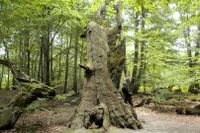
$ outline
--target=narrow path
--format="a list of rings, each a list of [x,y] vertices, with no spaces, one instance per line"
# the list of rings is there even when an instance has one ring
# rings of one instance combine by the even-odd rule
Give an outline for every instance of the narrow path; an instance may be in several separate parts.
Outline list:
[[[178,115],[174,113],[161,113],[155,112],[149,109],[141,107],[143,108],[140,108],[136,109],[138,116],[138,118],[144,121],[143,127],[144,127],[143,129],[135,131],[130,130],[126,129],[127,130],[117,129],[113,127],[110,130],[110,132],[117,133],[200,133],[200,117],[198,116],[194,116]]]

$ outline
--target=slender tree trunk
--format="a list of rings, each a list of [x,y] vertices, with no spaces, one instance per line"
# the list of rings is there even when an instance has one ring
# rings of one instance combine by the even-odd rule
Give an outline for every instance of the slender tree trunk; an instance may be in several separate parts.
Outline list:
[[[62,55],[59,55],[58,60],[58,73],[57,78],[59,81],[61,77],[62,67],[62,63],[61,58],[62,60]]]
[[[31,67],[30,63],[31,61],[30,56],[31,52],[30,54],[30,49],[28,49],[27,54],[27,74],[30,75],[30,70],[31,68],[30,65]]]
[[[143,76],[144,71],[145,59],[144,61],[145,53],[145,44],[144,40],[141,41],[140,56],[140,64],[138,69],[140,70],[138,70],[137,81],[136,79],[135,85],[132,92],[133,92],[133,94],[137,93],[139,89]],[[142,17],[141,30],[142,34],[144,34],[145,22],[144,18],[145,19],[144,7],[142,5]]]
[[[133,90],[134,90],[135,86],[136,86],[137,78],[138,64],[138,59],[139,49],[137,36],[135,37],[134,52],[134,63],[132,75],[132,81],[131,79],[130,89]],[[140,13],[136,12],[135,23],[135,36],[137,34],[139,25],[139,14]]]
[[[62,54],[60,54],[58,58],[58,72],[57,79],[60,80],[61,79],[62,67]],[[63,48],[63,37],[61,37],[61,44],[62,44],[60,48],[60,52]],[[52,57],[51,56],[51,58],[52,58]]]
[[[9,48],[6,43],[4,39],[3,41],[3,44],[5,48],[5,55],[8,60],[10,60],[9,53]],[[7,73],[7,77],[8,75],[7,79],[7,83],[6,88],[9,89],[10,85],[10,70],[8,68]]]
[[[4,75],[4,65],[0,66],[2,67],[0,80],[0,90],[2,87],[2,83]]]
[[[50,64],[49,59],[50,53],[49,52],[50,50],[49,45],[50,44],[46,43],[44,51],[44,82],[46,85],[50,85]]]
[[[24,64],[23,57],[24,59],[23,54],[23,42],[22,35],[20,35],[19,42],[19,62],[20,68],[23,68],[23,62]]]
[[[82,70],[83,69],[79,68],[79,77],[78,75],[79,86],[77,87],[82,88],[83,87],[82,84],[83,86],[82,74]],[[79,58],[80,56],[79,60],[80,64],[82,64],[83,56],[83,48],[84,42],[82,39],[82,42],[80,50],[80,54]]]
[[[192,77],[194,73],[193,69],[192,71],[194,65],[193,64],[192,56],[192,52],[190,40],[190,28],[188,25],[184,33],[184,38],[186,39],[185,43],[186,41],[187,51],[188,61],[188,65],[190,70],[189,71],[190,76]],[[192,93],[197,93],[196,90],[195,85],[193,82],[191,85],[190,83],[189,90],[188,91]],[[187,19],[188,21],[188,16]]]
[[[63,93],[66,93],[67,91],[68,83],[68,79],[69,65],[69,61],[70,49],[72,41],[72,34],[71,32],[69,40],[67,42],[66,56],[66,62],[65,60],[66,64],[65,73],[65,77],[64,88]]]
[[[34,75],[34,78],[38,80],[39,81],[40,81],[37,74],[38,74],[39,70],[39,66],[38,68],[39,64],[38,66],[39,62],[38,64],[33,63],[36,61],[39,61],[39,53],[37,53],[37,55],[34,62],[34,59],[32,62],[34,69],[33,67],[32,75]]]
[[[200,34],[199,32],[198,34],[198,38],[196,43],[196,47],[195,56],[194,65],[197,66],[199,65],[198,61],[199,55],[200,51],[199,53],[200,49],[200,41],[199,36],[200,38]],[[200,94],[200,87],[198,81],[194,81],[196,82],[194,85],[194,86],[198,91]],[[198,31],[200,32],[200,26],[198,26]],[[195,72],[195,74],[196,74],[196,73]]]
[[[74,39],[76,39],[74,51],[74,62],[73,77],[73,91],[76,93],[74,94],[78,94],[77,78],[77,68],[78,54],[78,50],[79,36],[79,30],[77,26],[76,33],[76,38]]]
[[[23,61],[23,69],[25,73],[29,75],[30,73],[30,53],[29,46],[30,48],[29,44],[30,46],[29,39],[29,35],[30,37],[29,33],[30,35],[29,31],[25,31],[24,34],[24,43],[23,56],[24,60]]]
[[[44,48],[43,50],[44,41],[44,37],[40,37],[42,38],[39,40],[41,40],[40,45],[40,55],[39,59],[38,72],[38,80],[39,78],[42,83],[44,82],[43,74],[44,76],[43,65],[43,55],[44,57],[43,52]]]
[[[51,68],[50,66],[50,72],[51,76],[49,77],[51,77],[51,81],[53,81],[55,79],[54,72],[53,64],[53,60],[50,61]],[[53,58],[53,44],[49,44],[51,45],[51,60]],[[60,55],[59,58],[61,58]]]
[[[46,85],[50,85],[50,58],[49,60],[50,56],[50,47],[49,40],[50,30],[48,25],[45,29],[44,33],[43,34],[42,49],[43,47],[43,74],[42,76],[44,81],[43,81]]]
[[[30,74],[33,78],[38,79],[35,77],[35,73],[38,71],[36,70],[35,69],[34,61],[31,61],[30,64],[31,65]]]

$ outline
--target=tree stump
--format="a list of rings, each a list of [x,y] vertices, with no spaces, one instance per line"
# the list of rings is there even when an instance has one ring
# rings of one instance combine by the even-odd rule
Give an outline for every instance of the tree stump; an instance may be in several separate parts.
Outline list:
[[[80,128],[86,128],[90,127],[97,128],[105,128],[105,131],[110,125],[121,128],[126,128],[137,129],[142,128],[140,121],[139,121],[135,112],[130,106],[125,104],[116,89],[115,89],[109,74],[107,64],[107,53],[109,50],[106,33],[104,28],[95,22],[90,22],[87,27],[86,32],[86,37],[88,45],[87,46],[87,65],[81,65],[81,67],[85,69],[86,76],[86,80],[84,86],[82,94],[82,99],[80,104],[76,112],[72,118],[69,123],[69,127],[73,129]],[[102,115],[107,114],[107,117],[103,116],[99,117],[99,121],[103,117],[102,123],[97,125],[95,121],[91,121],[91,115],[94,109],[100,105],[104,107],[100,107],[103,113],[96,113]],[[103,122],[107,123],[106,125],[102,124]],[[91,126],[91,123],[96,124]]]

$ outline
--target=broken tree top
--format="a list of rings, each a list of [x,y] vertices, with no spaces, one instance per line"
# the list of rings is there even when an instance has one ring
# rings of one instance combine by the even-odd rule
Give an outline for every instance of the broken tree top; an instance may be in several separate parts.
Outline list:
[[[125,104],[119,94],[117,93],[109,74],[107,64],[107,52],[109,51],[108,47],[107,36],[104,27],[95,22],[90,22],[87,27],[86,32],[86,37],[88,45],[87,46],[87,65],[83,67],[86,71],[86,81],[84,85],[81,102],[68,127],[75,128],[79,128],[83,127],[88,128],[100,128],[102,127],[106,129],[111,125],[116,127],[125,128],[137,129],[142,127],[141,124],[137,118],[135,111],[130,106]],[[101,119],[97,115],[102,115]],[[103,110],[103,114],[102,111],[100,111]],[[90,74],[89,72],[90,69]]]

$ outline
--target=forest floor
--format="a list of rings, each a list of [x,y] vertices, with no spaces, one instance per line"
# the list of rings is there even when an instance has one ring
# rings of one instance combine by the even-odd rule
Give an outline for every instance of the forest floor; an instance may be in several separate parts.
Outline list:
[[[4,133],[58,133],[66,131],[66,123],[70,118],[77,107],[80,101],[80,97],[74,96],[69,96],[65,99],[61,100],[49,100],[41,99],[35,102],[29,107],[27,108],[27,112],[23,114],[21,118],[17,122],[15,128],[11,130],[1,131]],[[176,113],[155,111],[149,108],[145,107],[139,107],[141,108],[136,108],[136,110],[138,117],[143,123],[143,129],[138,130],[120,129],[114,127],[110,127],[108,131],[110,133],[200,133],[200,125],[199,127],[200,120],[200,116],[195,116],[177,115]],[[3,96],[9,96],[1,93],[0,96],[0,105],[3,105],[5,101],[7,102],[9,98],[4,99]],[[8,92],[11,98],[13,96]],[[85,131],[80,131],[82,133]]]

